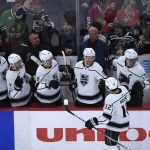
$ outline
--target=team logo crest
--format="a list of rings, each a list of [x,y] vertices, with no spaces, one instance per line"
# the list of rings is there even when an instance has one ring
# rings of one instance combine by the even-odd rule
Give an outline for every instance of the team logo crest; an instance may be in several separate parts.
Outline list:
[[[87,84],[89,80],[89,76],[85,74],[81,74],[80,79],[80,81],[83,86],[87,85]]]
[[[57,81],[58,81],[58,77],[56,72],[54,75],[53,73],[53,79]]]

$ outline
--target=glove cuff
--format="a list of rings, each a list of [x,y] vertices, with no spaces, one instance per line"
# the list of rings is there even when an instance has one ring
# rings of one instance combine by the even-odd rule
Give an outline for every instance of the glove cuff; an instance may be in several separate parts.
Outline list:
[[[15,85],[14,84],[14,88],[16,91],[20,91],[21,89],[21,87],[19,87]]]
[[[98,121],[98,120],[95,116],[94,118],[91,118],[90,120],[94,127],[95,126],[99,124]]]

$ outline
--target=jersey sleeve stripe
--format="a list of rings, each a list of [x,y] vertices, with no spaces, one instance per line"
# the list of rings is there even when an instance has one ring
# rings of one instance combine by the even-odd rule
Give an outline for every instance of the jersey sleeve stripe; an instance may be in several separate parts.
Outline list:
[[[103,114],[103,115],[106,119],[111,120],[112,116],[108,114],[104,113]]]
[[[113,127],[120,128],[128,127],[129,126],[129,122],[123,123],[124,124],[119,124],[114,122],[110,122],[106,125]]]

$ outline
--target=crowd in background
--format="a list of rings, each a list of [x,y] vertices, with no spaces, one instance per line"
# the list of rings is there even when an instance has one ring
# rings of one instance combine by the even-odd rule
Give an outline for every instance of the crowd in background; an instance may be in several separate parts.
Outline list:
[[[40,1],[32,1],[32,5],[30,0],[26,0],[24,1],[17,1],[16,3],[12,3],[12,7],[1,14],[0,19],[0,55],[4,57],[7,61],[9,55],[13,53],[18,54],[22,59],[25,65],[26,71],[28,73],[33,77],[35,74],[38,66],[29,58],[33,55],[39,59],[39,53],[43,50],[47,50],[51,52],[55,59],[55,56],[60,56],[62,55],[61,51],[65,51],[64,52],[66,56],[77,56],[77,60],[81,61],[83,57],[83,52],[85,48],[92,48],[96,53],[95,57],[95,61],[101,65],[106,75],[107,75],[111,65],[109,59],[112,55],[119,56],[124,55],[125,50],[132,48],[140,55],[146,54],[150,54],[149,45],[150,47],[150,0],[143,2],[143,8],[140,10],[137,6],[138,1],[134,0],[124,0],[119,8],[118,5],[121,3],[117,0],[106,1],[100,0],[89,0],[80,2],[81,6],[80,5],[81,9],[85,9],[88,11],[84,17],[85,26],[79,30],[76,27],[77,16],[75,10],[68,10],[64,12],[63,17],[64,21],[61,28],[58,28],[51,16],[46,13],[43,9],[39,8],[42,5],[39,5]],[[32,17],[32,25],[27,24],[27,18],[29,18]],[[79,45],[76,44],[79,39]],[[80,38],[77,33],[79,31]],[[32,82],[31,87],[34,86]]]

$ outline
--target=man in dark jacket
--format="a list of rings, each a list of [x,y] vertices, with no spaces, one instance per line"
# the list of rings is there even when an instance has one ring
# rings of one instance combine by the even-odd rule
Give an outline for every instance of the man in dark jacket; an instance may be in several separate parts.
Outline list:
[[[82,44],[81,42],[80,48],[78,52],[78,61],[82,60],[83,54],[83,50],[86,48],[93,48],[93,49],[95,52],[96,53],[95,60],[97,62],[103,67],[105,73],[106,73],[108,68],[108,64],[106,60],[109,54],[109,49],[107,45],[103,42],[98,39],[99,34],[98,29],[94,27],[90,27],[88,31],[89,37],[89,39],[88,40],[83,42]]]

